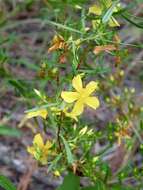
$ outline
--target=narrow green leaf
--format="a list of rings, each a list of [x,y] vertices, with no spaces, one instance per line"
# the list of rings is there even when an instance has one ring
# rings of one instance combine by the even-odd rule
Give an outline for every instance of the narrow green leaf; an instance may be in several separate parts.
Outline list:
[[[73,41],[72,45],[73,59],[73,68],[75,72],[77,68],[78,67],[79,61],[77,53],[77,49],[75,44]]]
[[[130,17],[125,14],[121,14],[122,17],[127,21],[137,27],[142,29],[143,27],[143,22],[136,22],[130,19]]]
[[[103,15],[102,22],[104,23],[108,22],[112,15],[114,11],[114,9],[117,5],[119,1],[118,0],[114,2],[113,2],[112,6],[108,9],[104,16]]]
[[[48,20],[44,19],[39,19],[35,18],[37,19],[32,19],[33,23],[42,23],[44,25],[52,25],[57,26],[57,27],[68,31],[73,32],[80,34],[83,34],[83,32],[73,28],[73,27],[68,26],[63,24]],[[0,31],[7,30],[13,28],[20,27],[22,25],[28,24],[30,23],[31,25],[31,20],[23,20],[25,21],[20,22],[22,21],[18,22],[19,21],[14,22],[11,24],[7,25],[3,28],[0,28]]]
[[[8,178],[2,175],[0,175],[0,187],[1,187],[5,190],[16,190],[16,188],[11,182]]]
[[[53,160],[51,164],[48,168],[47,172],[49,173],[55,166],[61,158],[62,157],[62,153],[60,154]]]
[[[67,157],[68,163],[71,164],[74,162],[73,155],[72,154],[69,146],[68,143],[62,135],[61,137],[65,146]]]
[[[73,32],[81,34],[84,34],[80,31],[65,25],[59,23],[53,22],[55,21],[44,20],[43,22],[47,24],[51,24],[63,29]]]
[[[10,85],[12,85],[16,90],[17,88],[17,90],[21,95],[25,96],[26,94],[25,89],[21,83],[21,82],[17,80],[12,79],[8,81]]]
[[[99,74],[108,73],[110,70],[110,68],[104,67],[106,68],[101,68],[103,67],[94,69],[93,68],[91,69],[79,69],[78,71],[89,74]]]
[[[80,186],[79,177],[74,175],[75,174],[70,173],[66,176],[65,177],[63,183],[59,188],[56,189],[59,190],[79,190],[79,184]]]
[[[47,103],[49,104],[41,105],[41,106],[30,109],[26,110],[25,113],[27,113],[35,111],[42,109],[47,109],[45,108],[53,107],[58,105],[58,103]]]
[[[12,128],[8,126],[2,125],[0,125],[0,135],[11,136],[16,137],[20,137],[21,135],[21,131],[18,129]]]

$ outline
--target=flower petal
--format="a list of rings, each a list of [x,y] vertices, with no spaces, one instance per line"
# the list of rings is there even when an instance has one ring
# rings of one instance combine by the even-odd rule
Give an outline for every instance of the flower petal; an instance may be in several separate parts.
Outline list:
[[[47,150],[51,148],[52,144],[48,139],[45,145],[45,147]]]
[[[86,97],[85,103],[89,106],[94,109],[97,109],[98,108],[100,104],[98,98],[94,97],[88,97],[87,99]]]
[[[78,121],[77,117],[75,117],[77,116],[72,113],[64,112],[66,116],[71,118],[75,120],[76,121]]]
[[[79,93],[81,91],[82,87],[82,82],[81,77],[82,76],[78,75],[74,77],[72,81],[72,85]]]
[[[91,6],[89,9],[89,14],[92,14],[90,13],[97,15],[101,15],[102,14],[102,10],[101,7],[97,6],[99,5],[93,5],[95,6]]]
[[[65,102],[70,103],[71,103],[78,99],[79,95],[77,92],[72,92],[62,91],[61,96],[64,100]]]
[[[89,82],[86,86],[86,93],[89,95],[95,91],[98,87],[98,83],[94,81]]]
[[[120,25],[117,20],[113,17],[111,17],[111,19],[109,21],[109,26],[112,27],[119,27]]]
[[[46,119],[48,113],[46,109],[42,109],[44,110],[39,110],[39,116],[40,116],[45,119]]]
[[[39,148],[43,148],[44,144],[41,134],[39,133],[40,134],[36,134],[33,141],[33,144],[39,147]]]
[[[76,116],[80,115],[83,111],[84,107],[84,105],[83,101],[78,100],[75,104],[73,109],[71,113],[71,115]]]
[[[36,111],[32,111],[28,113],[27,112],[26,118],[30,119],[31,118],[35,117],[40,116],[45,119],[46,119],[48,113],[46,109],[41,109]]]
[[[33,155],[35,154],[35,150],[34,147],[31,146],[30,148],[28,145],[27,149],[28,153],[29,153]]]

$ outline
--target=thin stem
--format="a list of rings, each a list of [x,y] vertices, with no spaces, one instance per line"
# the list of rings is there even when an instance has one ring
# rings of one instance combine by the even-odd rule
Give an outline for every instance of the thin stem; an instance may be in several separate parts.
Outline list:
[[[63,113],[61,111],[60,120],[58,124],[57,136],[57,140],[59,147],[59,151],[62,152],[62,148],[60,138],[61,127],[63,115]]]

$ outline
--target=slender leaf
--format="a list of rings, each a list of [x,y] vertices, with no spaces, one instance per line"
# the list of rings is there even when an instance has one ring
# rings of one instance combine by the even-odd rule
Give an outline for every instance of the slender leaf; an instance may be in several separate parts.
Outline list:
[[[20,137],[21,135],[21,131],[18,129],[12,128],[8,126],[2,125],[0,125],[0,135],[11,136],[16,137]]]
[[[78,66],[79,62],[77,54],[77,49],[75,43],[72,43],[72,47],[73,57],[73,68],[75,72]]]
[[[22,83],[20,82],[22,81],[12,79],[8,81],[10,85],[12,85],[21,95],[25,97],[26,96],[26,92],[27,92],[24,87]]]
[[[47,109],[45,108],[53,107],[58,105],[58,103],[47,103],[49,104],[41,105],[41,106],[30,109],[26,110],[25,113],[27,113],[35,111],[42,109]]]
[[[61,137],[65,146],[67,157],[68,163],[71,164],[74,162],[73,155],[72,154],[69,146],[68,143],[62,135]]]
[[[119,1],[118,0],[114,2],[113,2],[112,6],[108,9],[104,16],[103,15],[102,22],[104,23],[108,22],[111,17],[113,13],[115,8],[117,5]]]
[[[62,154],[59,154],[52,162],[50,166],[48,168],[47,172],[49,173],[55,166],[61,158],[62,156]]]
[[[51,24],[63,29],[73,32],[81,34],[84,34],[80,31],[65,25],[59,23],[53,22],[55,21],[44,20],[43,23],[47,24]]]
[[[138,22],[138,23],[130,19],[130,17],[125,14],[121,14],[122,17],[127,21],[137,27],[142,29],[143,27],[143,22]]]
[[[2,175],[0,175],[0,187],[1,187],[5,190],[16,190],[16,188],[8,178]]]

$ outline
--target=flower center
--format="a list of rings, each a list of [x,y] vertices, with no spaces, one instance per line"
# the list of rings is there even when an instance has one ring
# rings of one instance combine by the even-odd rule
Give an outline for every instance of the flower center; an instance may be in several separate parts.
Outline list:
[[[87,89],[83,88],[80,93],[80,99],[82,99],[82,100],[88,97],[88,93],[87,95],[86,90]]]

